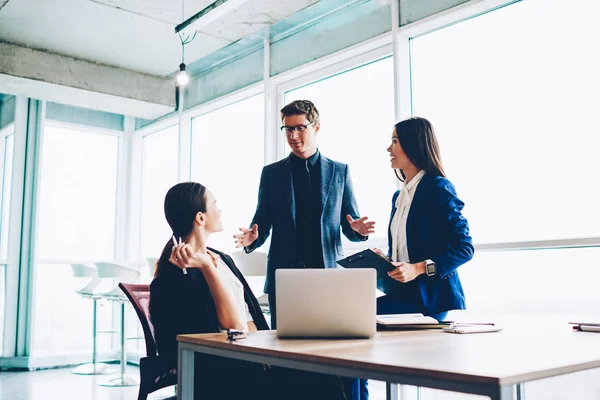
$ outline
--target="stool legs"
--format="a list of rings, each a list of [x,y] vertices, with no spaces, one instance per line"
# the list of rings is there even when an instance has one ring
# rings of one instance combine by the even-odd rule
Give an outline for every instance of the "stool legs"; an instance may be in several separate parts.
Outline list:
[[[121,321],[120,344],[120,348],[121,358],[120,362],[121,366],[119,376],[108,381],[100,384],[101,386],[114,387],[135,386],[139,384],[139,382],[137,378],[125,374],[126,366],[126,357],[125,334],[125,303],[121,301]]]
[[[93,336],[92,359],[92,363],[84,364],[79,366],[72,371],[73,374],[88,375],[93,375],[110,374],[116,372],[116,368],[107,364],[99,363],[97,361],[97,298],[93,298]]]

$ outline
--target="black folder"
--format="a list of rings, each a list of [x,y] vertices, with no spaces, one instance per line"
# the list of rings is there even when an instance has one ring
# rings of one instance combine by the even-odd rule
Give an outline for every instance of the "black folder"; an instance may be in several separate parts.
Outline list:
[[[387,259],[379,255],[370,249],[366,249],[366,250],[359,252],[337,261],[338,264],[345,268],[375,268],[377,275],[377,288],[384,293],[388,294],[395,285],[396,281],[388,276],[388,272],[396,268]]]

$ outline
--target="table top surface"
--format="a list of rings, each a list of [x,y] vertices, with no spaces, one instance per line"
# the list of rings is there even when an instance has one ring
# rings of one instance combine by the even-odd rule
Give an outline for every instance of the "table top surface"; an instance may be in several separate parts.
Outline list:
[[[600,367],[600,333],[573,331],[567,320],[539,316],[511,320],[499,323],[504,328],[502,332],[470,334],[450,334],[439,330],[393,331],[378,332],[375,337],[368,339],[279,339],[275,331],[250,332],[245,340],[228,341],[226,333],[178,335],[178,341],[202,347],[209,347],[232,351],[326,365],[405,375],[411,375],[457,382],[502,385],[509,385]]]

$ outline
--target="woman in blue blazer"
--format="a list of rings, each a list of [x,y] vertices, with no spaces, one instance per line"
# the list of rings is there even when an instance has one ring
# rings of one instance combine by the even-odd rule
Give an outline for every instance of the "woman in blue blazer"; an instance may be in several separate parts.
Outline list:
[[[394,193],[388,235],[388,257],[396,268],[389,273],[390,278],[398,281],[387,294],[378,299],[377,308],[378,314],[388,314],[420,312],[442,321],[451,309],[465,309],[465,299],[457,268],[472,259],[474,251],[467,221],[461,213],[464,204],[457,196],[453,184],[446,178],[442,165],[438,143],[431,123],[427,119],[415,117],[396,123],[392,136],[392,142],[388,149],[391,165],[400,181],[404,182],[402,189]]]

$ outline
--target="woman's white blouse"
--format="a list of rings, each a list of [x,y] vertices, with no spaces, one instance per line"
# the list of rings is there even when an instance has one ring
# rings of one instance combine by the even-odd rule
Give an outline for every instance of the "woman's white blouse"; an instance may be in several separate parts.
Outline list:
[[[396,200],[396,211],[392,220],[390,230],[391,228],[392,239],[391,260],[397,262],[410,262],[407,246],[406,225],[407,219],[416,189],[420,181],[425,174],[425,170],[421,170],[416,176],[407,183],[405,182]]]
[[[228,286],[229,291],[233,294],[237,307],[238,315],[245,316],[244,321],[253,321],[253,317],[250,313],[249,308],[244,299],[244,286],[227,265],[223,262],[220,256],[217,260],[217,270]]]

